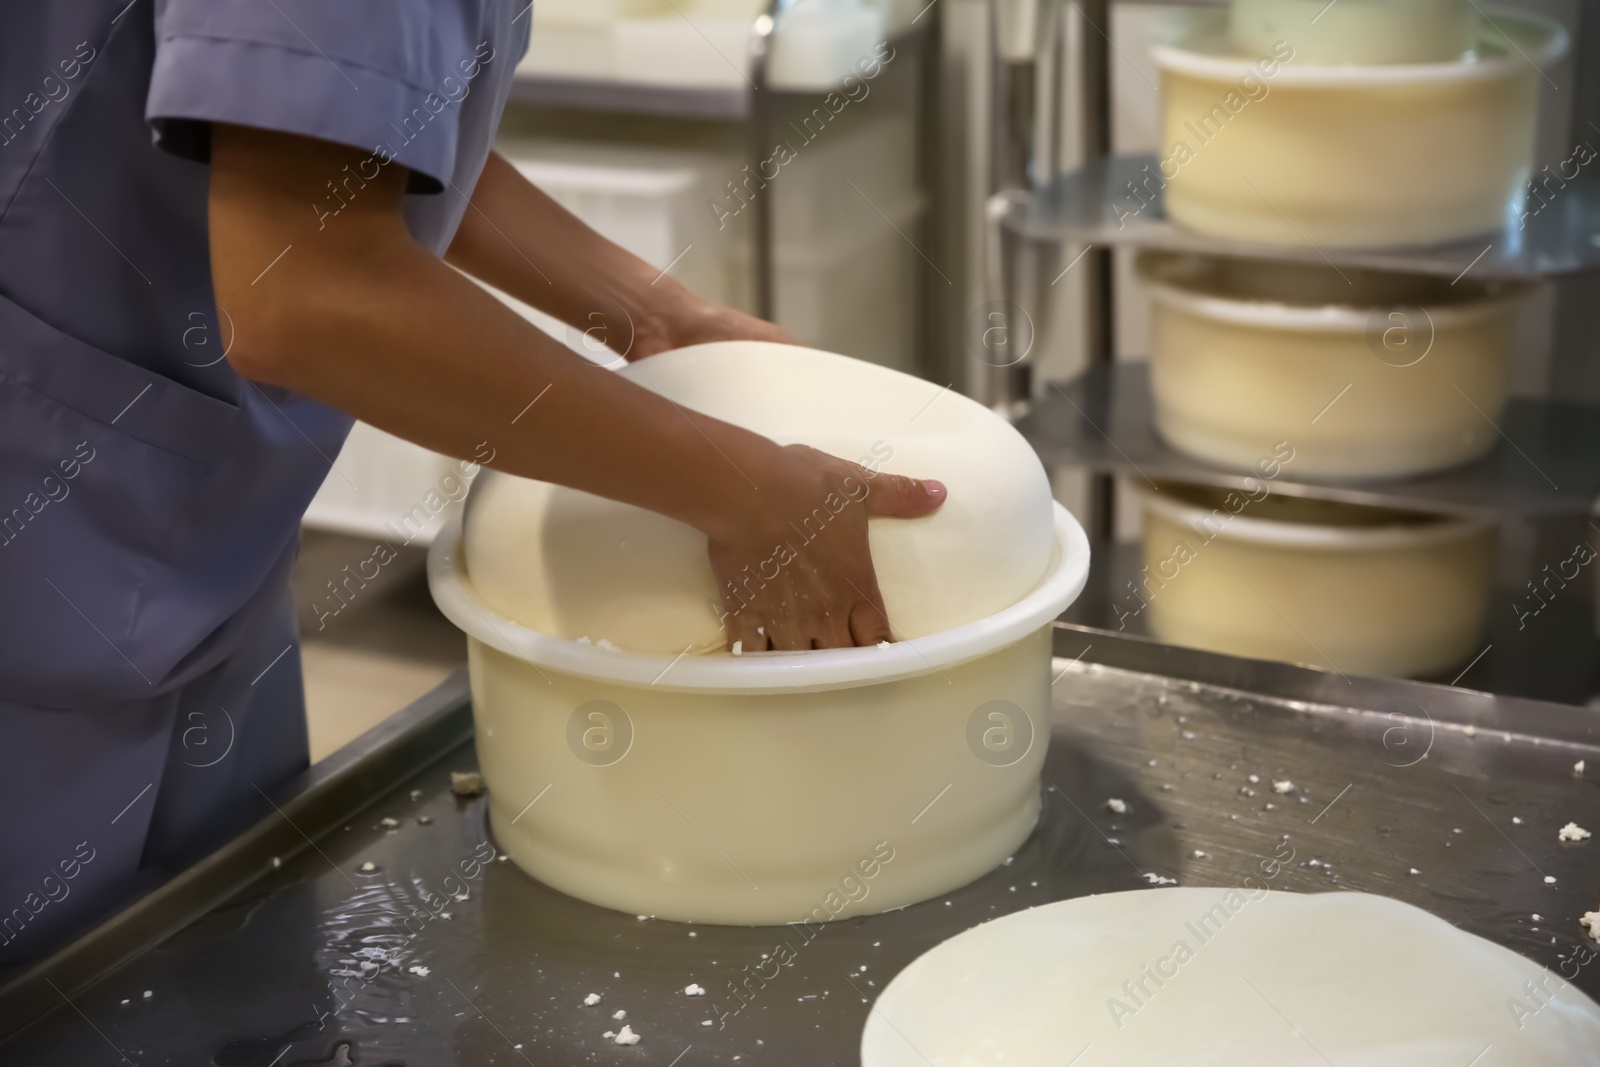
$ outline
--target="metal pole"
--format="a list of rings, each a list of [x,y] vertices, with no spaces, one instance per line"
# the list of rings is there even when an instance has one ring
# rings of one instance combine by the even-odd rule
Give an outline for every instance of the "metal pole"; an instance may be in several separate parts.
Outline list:
[[[1112,156],[1112,138],[1110,50],[1110,0],[1073,0],[1072,8],[1081,22],[1077,36],[1079,41],[1078,90],[1079,95],[1080,165],[1084,166]],[[1114,273],[1113,255],[1109,248],[1094,248],[1084,258],[1085,275],[1084,341],[1089,365],[1110,364],[1116,357]],[[1115,538],[1115,485],[1111,475],[1096,475],[1090,482],[1088,508],[1090,538],[1109,547]]]
[[[1033,186],[1032,167],[1035,155],[1036,105],[1035,84],[1038,48],[1039,10],[1035,0],[992,0],[990,7],[989,113],[987,127],[989,150],[988,197],[985,202],[985,292],[992,298],[998,296],[1006,307],[1004,328],[1013,332],[1019,325],[1010,318],[1022,314],[1020,296],[1026,287],[1019,273],[1017,244],[1004,229],[1004,217],[1015,207],[1022,191]],[[1012,418],[1029,399],[1028,368],[1022,365],[996,366],[986,366],[985,400],[995,409]]]
[[[1078,75],[1081,106],[1081,166],[1111,157],[1112,152],[1111,77],[1109,62],[1110,0],[1074,0],[1073,5],[1085,24],[1080,34],[1081,50]],[[1089,331],[1087,339],[1089,357],[1092,362],[1112,362],[1115,357],[1115,315],[1112,256],[1110,248],[1096,248],[1084,259],[1089,271],[1087,319]]]
[[[754,20],[749,41],[750,81],[748,127],[749,166],[760,181],[765,181],[759,170],[769,148],[769,126],[773,105],[769,71],[772,37],[781,14],[792,4],[794,0],[768,0],[767,9]],[[755,313],[763,319],[774,322],[776,312],[774,278],[774,198],[762,187],[753,204],[752,267]]]

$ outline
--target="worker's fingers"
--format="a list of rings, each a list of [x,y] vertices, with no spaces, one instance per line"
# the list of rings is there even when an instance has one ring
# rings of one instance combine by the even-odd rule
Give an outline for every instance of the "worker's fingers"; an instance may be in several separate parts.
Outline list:
[[[878,474],[871,483],[866,502],[868,515],[907,518],[913,518],[929,514],[943,504],[947,496],[947,489],[941,482],[888,474]]]
[[[893,639],[887,614],[874,572],[870,569],[849,581],[849,587],[856,597],[848,617],[848,622],[853,644],[860,646],[869,646]]]
[[[887,618],[880,606],[864,601],[860,601],[852,608],[849,618],[849,626],[853,644],[857,646],[871,646],[893,639]]]
[[[843,604],[835,603],[821,615],[811,621],[812,639],[810,647],[818,649],[851,647],[855,643],[849,621],[849,612]]]
[[[747,576],[741,572],[741,556],[713,543],[708,546],[710,563],[721,584],[720,594],[724,612],[720,620],[727,649],[731,652],[735,644],[739,644],[741,653],[767,650],[767,638],[761,624],[763,612],[756,603],[764,583],[746,580]]]
[[[796,616],[788,605],[775,604],[766,624],[771,649],[777,651],[810,650],[813,646],[813,633],[806,620]]]
[[[795,614],[781,608],[777,599],[770,603],[749,604],[725,619],[727,646],[730,651],[737,641],[742,654],[772,650],[801,650],[873,645],[893,638],[881,604],[855,598],[852,607],[838,602],[817,614]]]
[[[877,644],[894,639],[870,558],[867,516],[914,518],[929,514],[944,503],[948,489],[940,482],[887,474],[870,474],[840,459],[803,446],[791,446],[783,451],[796,464],[790,481],[764,504],[770,514],[758,527],[762,532],[747,537],[737,529],[731,542],[710,541],[711,567],[724,586],[728,648],[738,641],[741,652],[796,651]],[[765,551],[774,535],[780,539],[779,552]],[[807,503],[822,499],[807,513]]]

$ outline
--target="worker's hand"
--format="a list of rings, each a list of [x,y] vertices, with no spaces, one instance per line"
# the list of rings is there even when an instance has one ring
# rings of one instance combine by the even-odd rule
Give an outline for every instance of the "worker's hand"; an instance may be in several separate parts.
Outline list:
[[[787,344],[797,343],[791,336],[774,324],[728,307],[698,298],[681,287],[675,285],[662,301],[665,306],[659,314],[644,319],[636,329],[633,345],[625,355],[631,361],[673,349],[701,343],[736,340],[766,341]]]
[[[710,539],[710,560],[722,594],[727,647],[740,643],[742,651],[793,650],[870,645],[893,638],[870,555],[867,534],[869,515],[913,518],[929,514],[942,504],[947,492],[941,483],[876,472],[808,447],[795,445],[779,449],[775,464],[759,474],[752,508]]]

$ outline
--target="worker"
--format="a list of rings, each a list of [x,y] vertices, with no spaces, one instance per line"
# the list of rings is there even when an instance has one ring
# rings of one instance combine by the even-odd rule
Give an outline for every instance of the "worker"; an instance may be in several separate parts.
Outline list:
[[[472,275],[584,331],[601,330],[630,360],[701,341],[786,338],[774,325],[704,300],[587,228],[524,179],[490,146],[533,20],[527,0],[15,0],[0,9],[0,811],[0,965],[34,961],[264,816],[308,761],[301,676],[288,580],[302,514],[356,417],[436,451],[653,509],[704,531],[719,579],[770,556],[790,527],[854,471],[849,462],[686,411],[569,351],[463,275]],[[749,650],[869,645],[890,636],[866,543],[867,514],[919,516],[942,502],[940,484],[879,474],[864,508],[850,509],[731,619],[728,638]]]

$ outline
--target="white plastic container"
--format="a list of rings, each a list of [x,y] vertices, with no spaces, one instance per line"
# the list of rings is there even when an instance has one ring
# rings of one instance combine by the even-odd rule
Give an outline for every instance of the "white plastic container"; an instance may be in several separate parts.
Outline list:
[[[459,522],[445,530],[429,553],[429,585],[442,612],[467,634],[479,759],[489,785],[490,822],[497,844],[523,868],[564,893],[624,912],[697,922],[750,925],[821,921],[897,908],[957,888],[997,865],[1026,838],[1038,817],[1039,777],[1049,737],[1050,622],[1078,595],[1087,577],[1088,545],[1080,526],[1057,504],[1053,561],[1038,588],[1014,606],[966,626],[883,648],[678,657],[633,654],[539,634],[495,612],[478,597],[461,559]]]
[[[858,75],[858,64],[873,57],[875,46],[884,39],[885,13],[878,4],[865,4],[858,0],[800,0],[784,12],[775,26],[769,74],[772,84],[788,89],[825,91],[841,84],[846,76]]]
[[[838,352],[909,373],[915,370],[914,317],[919,257],[904,235],[916,234],[926,206],[919,196],[883,205],[884,212],[850,233],[817,232],[808,240],[777,243],[774,248],[775,322],[807,347]],[[735,264],[749,263],[749,252],[741,248],[735,255]]]
[[[714,14],[684,14],[673,12],[661,17],[618,20],[612,27],[614,65],[612,75],[618,81],[701,88],[747,89],[752,18]]]
[[[523,176],[597,232],[661,270],[670,267],[672,276],[706,299],[725,303],[731,296],[728,257],[732,239],[717,228],[715,216],[705,206],[726,176],[737,169],[736,156],[705,151],[667,150],[645,146],[597,145],[551,139],[502,138],[496,146]]]
[[[852,104],[819,130],[808,122],[804,135],[792,128],[786,141],[798,148],[795,157],[762,195],[773,195],[775,320],[806,346],[838,352],[904,371],[915,369],[917,277],[925,265],[916,248],[926,248],[921,227],[927,204],[915,185],[913,129],[902,117],[873,117],[869,96],[866,104]],[[753,306],[749,242],[728,244],[738,305]],[[729,231],[743,234],[753,212],[747,208],[729,222]],[[733,207],[726,194],[716,202]]]
[[[822,125],[815,112],[797,117],[782,139],[795,150],[795,158],[782,166],[780,176],[770,187],[775,194],[774,238],[779,247],[879,233],[889,228],[885,215],[904,229],[906,206],[919,201],[914,125],[906,115],[875,113],[870,95],[857,104],[850,105]]]
[[[542,0],[534,9],[534,28],[528,52],[518,65],[518,74],[527,77],[561,77],[639,85],[667,85],[686,88],[744,90],[749,87],[752,38],[757,19],[766,15],[766,0],[607,0],[598,3],[564,0],[548,8]],[[899,0],[799,0],[784,11],[773,31],[769,81],[777,89],[820,92],[840,86],[848,75],[859,75],[861,62],[870,60],[881,41],[916,18],[924,4]]]
[[[1483,647],[1494,545],[1493,526],[1486,521],[1417,514],[1284,497],[1263,481],[1251,500],[1244,492],[1172,485],[1142,494],[1145,569],[1121,598],[1123,611],[1146,614],[1151,633],[1161,641],[1249,657],[1302,663],[1347,675],[1410,676],[1434,674],[1464,665]]]
[[[1150,369],[1157,430],[1171,446],[1220,465],[1247,469],[1282,440],[1294,447],[1293,472],[1303,477],[1396,478],[1466,463],[1488,452],[1499,441],[1495,427],[1505,405],[1521,287],[1378,272],[1178,254],[1144,253],[1138,259],[1138,272],[1152,298]]]
[[[1568,36],[1556,23],[1518,11],[1494,9],[1477,25],[1474,51],[1456,62],[1316,65],[1297,57],[1295,39],[1284,40],[1266,55],[1240,55],[1231,41],[1226,10],[1181,12],[1170,15],[1153,56],[1160,70],[1163,125],[1160,168],[1169,218],[1205,233],[1277,244],[1381,247],[1436,243],[1499,230],[1519,217],[1531,168],[1541,72],[1565,54]]]

